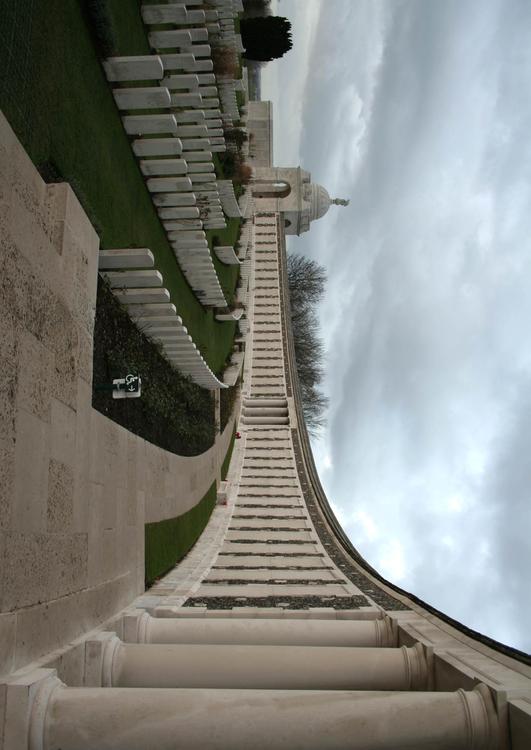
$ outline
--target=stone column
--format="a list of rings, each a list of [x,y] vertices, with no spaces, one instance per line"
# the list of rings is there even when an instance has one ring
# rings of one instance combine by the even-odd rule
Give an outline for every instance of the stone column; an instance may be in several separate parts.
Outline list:
[[[277,645],[314,646],[371,647],[388,647],[396,645],[396,639],[389,619],[349,621],[327,620],[291,620],[244,618],[230,619],[182,618],[158,618],[145,613],[141,615],[126,615],[124,619],[125,638],[126,642],[169,644],[185,643],[206,644]]]
[[[487,688],[480,686],[473,691],[449,693],[400,693],[301,691],[192,690],[75,688],[57,687],[47,699],[48,704],[42,727],[35,727],[33,738],[43,750],[143,750],[150,748],[170,750],[180,747],[190,750],[293,750],[298,747],[307,750],[427,750],[494,750],[500,747],[497,717]]]
[[[428,687],[429,671],[423,648],[419,645],[412,648],[404,647],[394,649],[297,646],[269,646],[186,644],[126,644],[111,634],[103,635],[98,641],[87,641],[87,649],[93,659],[89,670],[93,681],[88,684],[110,687],[161,688],[193,688],[323,690],[422,690]],[[98,656],[94,650],[95,644],[101,645],[101,669],[97,667]]]

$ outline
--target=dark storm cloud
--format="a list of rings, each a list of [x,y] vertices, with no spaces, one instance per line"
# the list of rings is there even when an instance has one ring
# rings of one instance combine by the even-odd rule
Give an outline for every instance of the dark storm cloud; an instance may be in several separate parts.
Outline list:
[[[324,483],[354,543],[387,576],[474,627],[524,648],[530,648],[531,605],[528,590],[531,487],[528,450],[531,427],[531,341],[529,337],[531,260],[531,103],[526,93],[531,87],[531,5],[526,2],[363,2],[328,0],[312,4],[312,19],[300,22],[310,42],[289,65],[297,84],[304,81],[304,96],[298,100],[299,131],[290,144],[307,170],[333,194],[352,198],[348,210],[333,208],[305,237],[292,243],[293,249],[311,254],[327,266],[330,286],[322,311],[322,325],[329,352],[327,387],[331,400],[329,428],[316,450]],[[276,138],[282,140],[283,163],[294,124],[293,109],[283,107],[280,86]],[[301,17],[301,2],[281,2],[282,12]],[[287,67],[280,80],[290,80]]]

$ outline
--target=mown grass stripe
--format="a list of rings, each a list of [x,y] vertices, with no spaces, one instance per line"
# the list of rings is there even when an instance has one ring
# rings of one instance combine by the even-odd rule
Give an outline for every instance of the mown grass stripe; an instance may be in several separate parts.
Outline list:
[[[180,516],[158,522],[145,524],[145,573],[146,587],[151,586],[155,580],[169,571],[182,559],[193,546],[206,526],[216,502],[216,482],[213,482],[209,489],[196,506]]]

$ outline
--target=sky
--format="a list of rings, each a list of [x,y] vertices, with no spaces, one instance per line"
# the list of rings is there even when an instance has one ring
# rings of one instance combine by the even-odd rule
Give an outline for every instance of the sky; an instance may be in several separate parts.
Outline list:
[[[262,98],[273,100],[275,163],[280,166],[302,166],[335,197],[351,198],[348,208],[333,207],[303,237],[290,240],[288,250],[314,258],[328,269],[327,293],[320,310],[321,330],[327,352],[325,390],[330,399],[328,426],[313,445],[320,476],[334,510],[354,545],[385,577],[476,630],[528,652],[531,648],[531,2],[521,0],[273,0],[273,9],[291,20],[294,49],[262,70]]]

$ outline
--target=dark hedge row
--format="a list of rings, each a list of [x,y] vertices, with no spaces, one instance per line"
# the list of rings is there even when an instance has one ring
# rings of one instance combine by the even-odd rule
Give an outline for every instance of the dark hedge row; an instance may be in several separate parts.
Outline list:
[[[198,455],[212,446],[215,437],[214,402],[210,392],[196,385],[178,373],[163,356],[159,348],[137,328],[122,306],[117,301],[106,284],[99,277],[94,340],[93,377],[93,407],[129,430],[164,449],[183,456]],[[113,378],[122,377],[129,372],[140,375],[142,379],[142,394],[140,398],[114,400],[109,391],[99,391],[98,386],[112,382]]]

